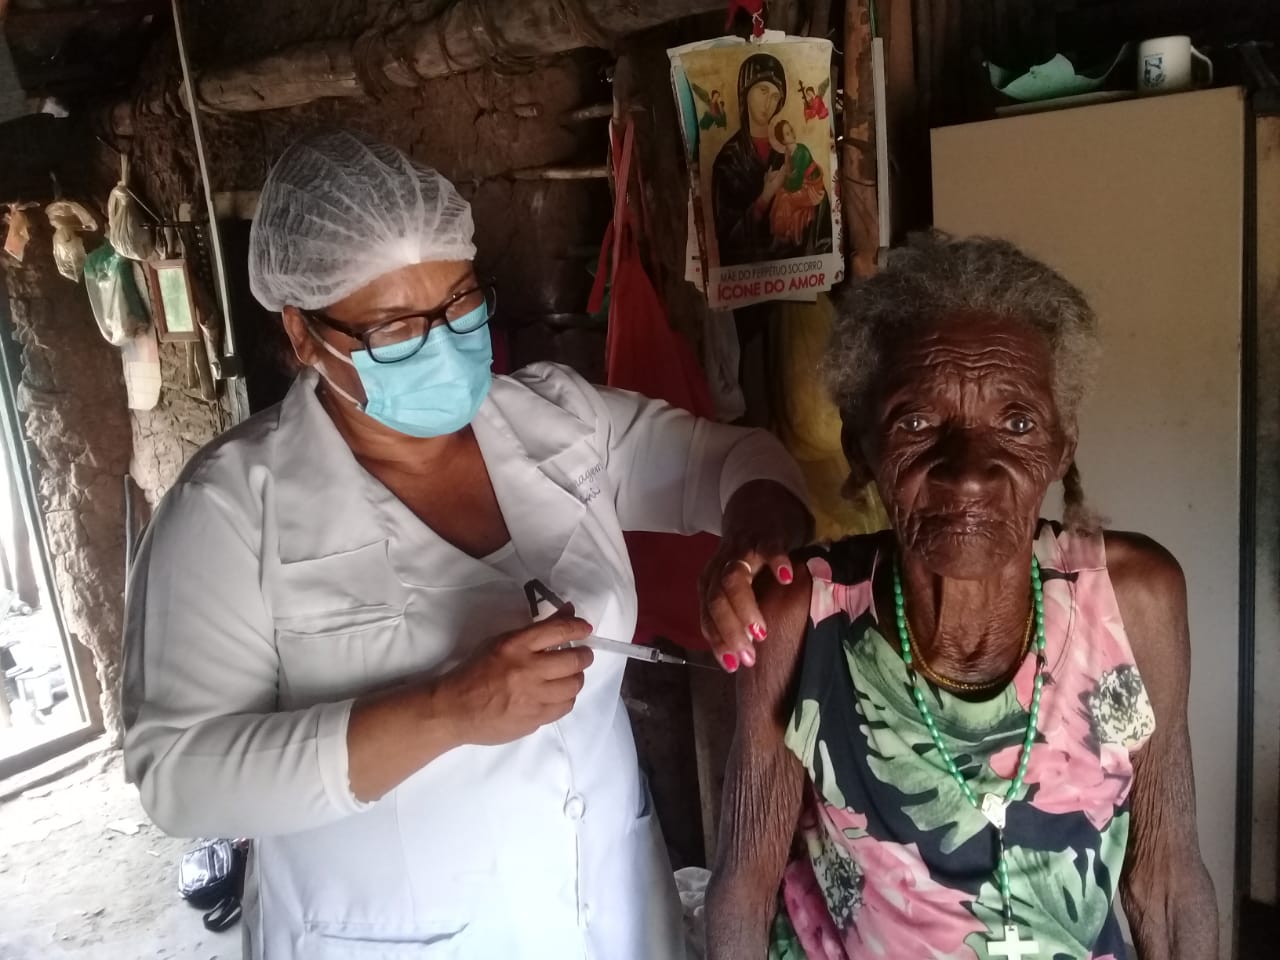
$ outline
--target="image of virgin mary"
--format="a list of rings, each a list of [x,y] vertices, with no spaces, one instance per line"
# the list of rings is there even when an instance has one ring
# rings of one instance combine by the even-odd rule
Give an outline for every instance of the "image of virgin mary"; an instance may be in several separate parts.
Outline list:
[[[786,103],[787,82],[783,64],[771,54],[757,53],[746,58],[740,66],[737,87],[740,128],[719,150],[712,168],[712,208],[721,266],[832,253],[832,234],[830,200],[825,194],[804,231],[775,234],[770,225],[770,210],[775,195],[783,188],[787,173],[787,157],[771,143],[772,124]]]

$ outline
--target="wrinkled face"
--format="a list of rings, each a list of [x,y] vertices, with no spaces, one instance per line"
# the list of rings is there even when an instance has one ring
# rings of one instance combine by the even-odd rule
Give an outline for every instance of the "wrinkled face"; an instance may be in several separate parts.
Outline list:
[[[776,113],[781,97],[781,92],[771,81],[759,81],[748,90],[747,99],[748,115],[753,126],[766,126]]]
[[[1029,547],[1048,487],[1065,474],[1075,450],[1075,424],[1062,422],[1053,397],[1051,355],[1043,337],[1023,324],[997,317],[970,314],[917,328],[885,348],[881,366],[883,374],[859,430],[858,450],[876,481],[904,554],[916,556],[934,574],[957,579],[978,579],[994,574]]]

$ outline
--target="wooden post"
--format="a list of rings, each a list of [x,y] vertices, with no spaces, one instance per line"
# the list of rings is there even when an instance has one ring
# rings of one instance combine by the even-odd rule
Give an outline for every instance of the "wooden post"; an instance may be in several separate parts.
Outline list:
[[[928,227],[931,219],[930,188],[930,170],[928,154],[928,126],[924,121],[918,92],[915,55],[916,33],[912,0],[890,0],[889,5],[880,7],[879,29],[885,39],[887,107],[890,152],[895,176],[891,182],[893,238],[896,243],[905,232]]]
[[[1280,394],[1273,387],[1280,379],[1280,117],[1267,109],[1263,98],[1280,96],[1280,87],[1264,87],[1253,99],[1259,114],[1255,120],[1256,164],[1256,271],[1255,280],[1256,340],[1254,354],[1256,369],[1245,381],[1253,394],[1254,416],[1245,429],[1255,431],[1256,462],[1254,472],[1255,529],[1269,534],[1258,537],[1253,549],[1256,567],[1253,599],[1255,634],[1258,638],[1274,638],[1280,630],[1280,601],[1274,586],[1280,578],[1280,549],[1274,532],[1280,528]],[[1252,899],[1275,901],[1280,877],[1280,748],[1274,733],[1280,725],[1280,699],[1274,681],[1280,674],[1280,648],[1274,641],[1257,643],[1252,666],[1254,751],[1246,761],[1253,767],[1253,857],[1249,888]],[[1255,926],[1247,921],[1257,917],[1256,907],[1245,912],[1241,931]],[[1265,956],[1260,938],[1256,954],[1242,949],[1241,956]]]
[[[798,34],[801,30],[804,13],[801,3],[797,0],[774,0],[766,5],[766,25],[768,29],[781,30],[791,35]]]
[[[829,29],[831,6],[831,0],[814,0],[811,8],[808,29],[808,35],[815,37],[826,37]]]
[[[7,496],[10,525],[3,538],[7,547],[13,549],[12,557],[5,548],[4,567],[6,581],[5,586],[13,588],[15,600],[33,609],[39,608],[41,601],[40,593],[32,562],[30,535],[22,502],[22,495],[17,471],[19,467],[9,461],[5,450],[0,444],[0,469],[4,474],[4,491],[2,495]],[[0,618],[8,614],[9,609],[0,610]]]
[[[841,150],[841,196],[849,245],[849,274],[855,277],[866,277],[875,273],[879,231],[872,63],[872,35],[869,0],[849,0],[846,9],[844,36],[844,105],[843,118],[844,138]]]
[[[12,571],[14,579],[14,588],[19,601],[34,610],[41,606],[41,597],[32,561],[30,532],[27,527],[25,515],[22,511],[17,476],[13,471],[9,471],[9,493],[12,512],[12,530],[11,541],[14,547],[14,555],[12,559]]]

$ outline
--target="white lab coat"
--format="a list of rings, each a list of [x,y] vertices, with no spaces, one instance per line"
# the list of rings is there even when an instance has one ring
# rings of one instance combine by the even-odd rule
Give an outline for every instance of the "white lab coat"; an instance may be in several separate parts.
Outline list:
[[[346,728],[353,697],[406,676],[446,671],[483,646],[487,639],[531,622],[522,585],[440,539],[358,464],[315,397],[316,377],[306,372],[281,404],[234,429],[199,454],[158,510],[136,561],[128,598],[125,704],[127,768],[153,821],[172,835],[255,838],[245,914],[247,955],[255,960],[454,958],[649,960],[683,957],[679,905],[662,839],[637,763],[629,720],[619,694],[625,659],[598,653],[569,716],[505,746],[464,746],[439,757],[374,804],[359,804],[348,784]],[[727,497],[751,478],[773,478],[803,495],[799,472],[770,435],[706,422],[634,394],[592,387],[569,369],[541,363],[510,377],[497,377],[473,425],[513,542],[524,565],[608,639],[632,640],[637,594],[621,531],[717,532]]]

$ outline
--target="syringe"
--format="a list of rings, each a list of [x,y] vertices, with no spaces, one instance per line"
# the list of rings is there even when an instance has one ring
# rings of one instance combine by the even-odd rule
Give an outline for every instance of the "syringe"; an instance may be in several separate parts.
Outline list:
[[[687,660],[678,656],[664,653],[654,648],[609,639],[592,635],[580,641],[573,641],[548,649],[561,650],[576,647],[586,647],[597,651],[618,654],[628,658],[647,662],[699,667],[714,670],[718,668]],[[525,584],[525,592],[532,608],[536,609],[543,601],[555,610],[564,613],[569,606],[539,580],[532,580]]]
[[[564,649],[576,647],[587,647],[597,651],[617,654],[633,659],[656,663],[662,663],[686,666],[701,666],[701,664],[692,664],[686,659],[659,651],[655,648],[617,641],[592,635],[583,640],[570,642],[553,649]]]

